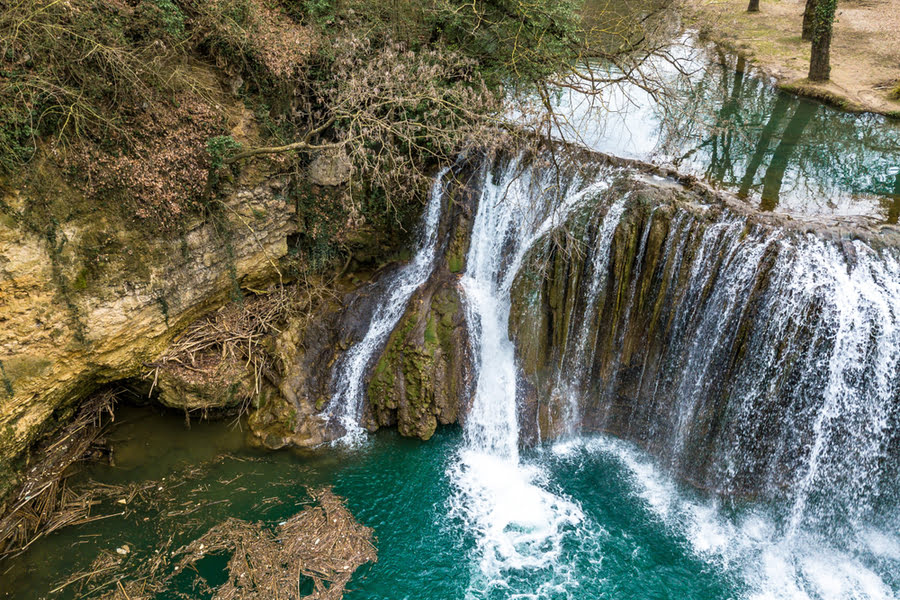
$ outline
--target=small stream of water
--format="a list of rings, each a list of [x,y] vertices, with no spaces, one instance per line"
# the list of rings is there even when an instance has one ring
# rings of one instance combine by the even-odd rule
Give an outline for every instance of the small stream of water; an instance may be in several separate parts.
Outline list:
[[[383,285],[386,292],[374,312],[364,338],[352,346],[341,359],[334,370],[334,393],[327,409],[345,431],[343,442],[359,442],[364,439],[365,431],[360,425],[363,413],[366,376],[377,351],[381,350],[405,311],[409,299],[428,278],[433,268],[438,240],[438,229],[444,192],[444,178],[450,168],[445,168],[435,178],[424,213],[417,250],[412,261],[398,269],[378,285]]]

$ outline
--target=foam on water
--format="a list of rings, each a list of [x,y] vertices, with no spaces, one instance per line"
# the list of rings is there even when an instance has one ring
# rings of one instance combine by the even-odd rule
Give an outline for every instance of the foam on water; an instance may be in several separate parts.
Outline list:
[[[742,597],[748,600],[888,600],[898,598],[885,576],[897,567],[882,559],[897,560],[900,542],[894,533],[872,529],[862,538],[865,543],[860,547],[851,544],[841,548],[829,535],[810,530],[789,533],[777,515],[759,508],[735,516],[727,515],[717,501],[690,498],[643,453],[627,443],[611,438],[592,438],[581,442],[584,452],[605,454],[615,459],[630,473],[633,493],[640,497],[648,510],[674,534],[680,536],[690,551],[714,567],[736,574],[744,583]],[[571,441],[559,456],[577,458]]]
[[[517,463],[509,459],[467,448],[460,452],[459,461],[449,472],[457,492],[451,499],[451,515],[461,519],[476,539],[477,557],[467,597],[476,598],[488,596],[495,588],[510,589],[514,584],[509,580],[524,572],[549,569],[548,577],[542,583],[549,587],[567,587],[574,583],[574,577],[560,561],[564,538],[582,524],[583,514],[577,503],[547,489],[546,474],[537,466]],[[540,594],[529,595],[526,590],[517,590],[525,597],[541,598]]]
[[[741,492],[743,481],[758,481],[763,501],[739,510],[683,492],[658,466],[631,446],[608,439],[574,440],[554,447],[551,455],[562,461],[579,460],[585,452],[607,454],[622,466],[637,498],[691,555],[739,582],[743,599],[877,600],[897,597],[900,536],[879,505],[891,480],[900,351],[900,260],[892,250],[878,251],[860,241],[837,242],[761,228],[727,212],[707,223],[686,212],[674,216],[664,245],[661,278],[681,277],[680,295],[669,320],[672,336],[656,374],[637,373],[641,395],[629,423],[660,448],[664,463],[678,471],[690,463],[700,433],[708,443],[709,481],[721,481],[722,491]],[[461,288],[472,349],[475,391],[464,419],[464,443],[446,472],[452,489],[447,505],[453,519],[474,542],[467,598],[582,598],[604,558],[602,527],[585,515],[586,497],[568,493],[565,482],[556,482],[545,459],[521,460],[519,386],[514,343],[509,337],[510,291],[527,253],[588,200],[609,188],[609,170],[586,181],[573,174],[564,178],[520,158],[485,167]],[[394,275],[362,341],[349,351],[338,369],[332,406],[351,439],[358,439],[365,371],[402,315],[411,296],[433,271],[443,190],[440,176],[432,189],[419,250],[412,262]],[[629,197],[605,199],[584,275],[581,322],[565,345],[557,379],[568,394],[567,433],[579,435],[579,390],[590,377],[594,343],[590,339],[609,282],[607,274],[617,228],[629,209]],[[746,315],[765,314],[745,342],[733,377],[728,376],[727,412],[718,429],[699,430],[718,372]],[[652,213],[641,235],[639,258],[646,246]],[[779,472],[783,456],[794,461],[785,473]],[[613,389],[610,382],[598,382],[604,393]],[[633,297],[636,283],[624,289]],[[761,420],[762,409],[775,413]]]
[[[450,501],[451,511],[476,539],[477,553],[468,598],[488,597],[494,590],[504,589],[510,598],[546,598],[562,593],[576,582],[569,566],[560,560],[563,541],[582,525],[583,515],[577,503],[548,489],[544,472],[535,465],[522,464],[519,459],[519,427],[517,411],[517,375],[514,346],[508,335],[511,284],[529,247],[567,216],[584,198],[607,187],[602,180],[584,186],[574,185],[558,203],[555,191],[546,196],[543,191],[557,188],[541,179],[541,173],[521,168],[516,160],[495,180],[486,174],[473,230],[465,275],[461,282],[474,350],[477,379],[473,403],[465,422],[466,444],[449,474],[456,491]],[[516,583],[526,571],[548,570],[537,590],[531,585],[519,590]]]

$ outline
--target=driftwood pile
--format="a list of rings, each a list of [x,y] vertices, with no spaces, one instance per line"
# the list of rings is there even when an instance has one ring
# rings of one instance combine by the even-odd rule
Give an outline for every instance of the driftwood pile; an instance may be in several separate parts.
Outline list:
[[[354,571],[361,565],[378,560],[372,530],[358,523],[339,498],[328,487],[308,490],[315,503],[275,527],[229,518],[186,546],[172,551],[172,536],[149,559],[134,555],[103,551],[86,571],[73,574],[52,592],[74,586],[77,598],[100,598],[104,600],[148,600],[159,597],[188,599],[211,597],[215,600],[340,600]],[[203,578],[198,563],[211,556],[227,557],[227,579],[221,585],[213,586]]]
[[[233,302],[190,325],[184,333],[171,344],[165,353],[155,363],[146,363],[146,377],[152,380],[151,392],[156,385],[161,371],[168,371],[181,381],[204,385],[231,382],[241,384],[234,392],[242,400],[239,417],[248,409],[250,400],[259,395],[265,378],[277,385],[277,377],[273,357],[262,343],[268,335],[279,332],[279,326],[293,303],[285,288],[280,287],[263,294],[245,297],[239,302]]]
[[[206,555],[224,552],[232,553],[228,565],[229,579],[215,590],[214,600],[267,600],[276,598],[318,600],[339,600],[354,571],[361,565],[378,560],[372,540],[372,530],[356,522],[341,500],[328,489],[310,490],[317,503],[284,521],[273,532],[260,523],[252,523],[232,518],[217,526],[178,552],[185,554],[177,566],[181,569],[192,567]],[[307,578],[312,581],[312,592],[305,596],[301,595],[301,582]]]
[[[79,494],[69,488],[66,481],[72,465],[84,457],[103,430],[105,414],[112,420],[115,395],[111,392],[104,392],[96,395],[87,401],[59,436],[33,454],[41,459],[27,471],[24,482],[0,522],[0,559],[23,551],[35,541],[41,537],[66,526],[86,523],[109,515],[91,516],[91,508],[99,501],[94,493]]]

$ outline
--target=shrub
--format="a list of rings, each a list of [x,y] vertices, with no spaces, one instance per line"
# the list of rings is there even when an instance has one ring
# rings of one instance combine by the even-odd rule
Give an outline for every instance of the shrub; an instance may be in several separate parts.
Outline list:
[[[229,135],[218,135],[210,138],[206,144],[206,150],[210,158],[210,167],[213,169],[219,169],[224,165],[225,160],[241,149],[241,144]]]

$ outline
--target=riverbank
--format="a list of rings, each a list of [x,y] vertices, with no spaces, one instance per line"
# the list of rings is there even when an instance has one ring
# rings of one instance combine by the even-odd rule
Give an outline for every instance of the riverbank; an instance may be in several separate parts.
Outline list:
[[[740,52],[777,80],[779,87],[793,93],[821,100],[846,110],[872,112],[900,118],[900,100],[891,97],[900,84],[900,15],[890,0],[846,0],[839,5],[832,46],[832,80],[826,84],[813,84],[806,79],[809,62],[809,44],[800,38],[804,0],[762,0],[760,13],[747,13],[747,0],[686,0],[689,18],[705,37]]]

